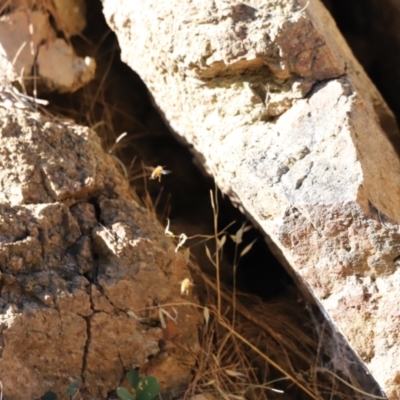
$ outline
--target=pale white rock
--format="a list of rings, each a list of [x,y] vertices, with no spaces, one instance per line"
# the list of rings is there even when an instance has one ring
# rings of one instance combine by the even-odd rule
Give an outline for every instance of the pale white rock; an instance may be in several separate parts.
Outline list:
[[[288,0],[269,2],[253,0],[250,6],[234,1],[218,1],[138,0],[134,2],[103,0],[104,12],[112,29],[117,33],[124,61],[142,77],[151,92],[155,102],[174,131],[189,143],[206,168],[215,178],[220,188],[252,218],[281,251],[284,263],[306,282],[329,316],[359,355],[391,399],[400,399],[399,325],[400,321],[399,278],[400,234],[400,162],[395,150],[399,143],[399,135],[392,114],[353,56],[329,15],[318,0],[312,0],[306,9],[300,12],[293,10],[293,2]]]
[[[82,58],[78,57],[71,45],[62,39],[57,39],[49,43],[45,44],[39,47],[38,57],[37,59],[41,77],[48,89],[54,89],[60,92],[74,92],[89,82],[94,78],[96,69],[96,64],[94,59],[89,57]]]

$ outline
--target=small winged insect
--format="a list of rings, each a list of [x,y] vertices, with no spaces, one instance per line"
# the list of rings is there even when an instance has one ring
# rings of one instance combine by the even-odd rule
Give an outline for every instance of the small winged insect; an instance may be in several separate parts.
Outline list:
[[[195,285],[189,280],[191,279],[185,278],[181,283],[181,294],[187,295],[188,296],[190,292],[190,288]]]
[[[151,168],[152,170],[152,172],[149,178],[153,180],[158,179],[160,183],[162,175],[166,175],[171,173],[171,171],[167,170],[165,170],[163,166],[158,166],[155,168]]]

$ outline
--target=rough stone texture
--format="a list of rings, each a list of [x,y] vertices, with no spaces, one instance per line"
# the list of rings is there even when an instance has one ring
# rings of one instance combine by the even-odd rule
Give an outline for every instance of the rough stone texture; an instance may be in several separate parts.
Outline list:
[[[400,351],[399,342],[400,304],[398,295],[400,252],[400,163],[394,148],[398,148],[399,136],[392,114],[351,53],[331,18],[318,0],[312,0],[304,12],[294,12],[292,0],[269,1],[255,0],[248,2],[255,8],[237,1],[219,0],[166,1],[117,1],[103,0],[104,12],[111,28],[117,33],[122,51],[122,57],[143,79],[173,130],[187,141],[219,185],[264,231],[284,255],[282,261],[307,283],[337,326],[344,334],[391,399],[400,399]]]
[[[7,14],[0,17],[0,61],[1,71],[0,76],[2,81],[10,82],[16,80],[22,81],[26,78],[25,84],[30,87],[33,76],[36,80],[37,85],[48,90],[57,90],[61,92],[76,91],[94,78],[96,66],[93,58],[87,57],[82,58],[77,56],[71,44],[63,39],[57,37],[57,32],[53,27],[56,22],[58,30],[63,32],[64,36],[68,38],[72,35],[81,33],[85,25],[85,8],[82,0],[71,0],[54,6],[48,1],[47,6],[51,5],[50,9],[32,11],[32,4],[28,1],[23,1],[13,4],[14,8]],[[8,7],[0,2],[0,9]],[[50,14],[52,16],[53,26],[50,19]]]
[[[65,37],[69,38],[74,35],[79,34],[83,31],[86,25],[86,5],[84,0],[41,0],[39,8],[44,9],[54,18],[53,22],[62,33]],[[3,10],[7,9],[20,10],[31,10],[38,7],[38,0],[12,0],[12,3],[8,0],[0,0],[0,9]]]
[[[45,120],[37,114],[0,108],[0,374],[5,400],[40,398],[48,389],[56,392],[60,399],[66,398],[68,385],[74,380],[81,382],[81,393],[84,398],[104,398],[119,385],[124,374],[130,368],[139,366],[142,372],[149,371],[159,379],[163,391],[186,384],[190,378],[190,368],[194,362],[193,356],[199,349],[196,326],[200,322],[198,310],[186,304],[193,299],[181,298],[179,282],[189,276],[183,256],[175,253],[173,243],[164,235],[163,228],[138,203],[109,155],[103,154],[98,137],[90,130],[61,122]],[[165,327],[159,314],[162,308],[176,320],[165,319]]]
[[[26,76],[30,75],[32,66],[34,62],[35,52],[31,49],[37,49],[41,43],[47,38],[54,37],[48,20],[44,14],[38,11],[28,13],[23,11],[17,11],[9,15],[0,17],[0,55],[2,80],[5,78],[10,81],[16,79],[21,76]],[[31,35],[29,31],[29,23],[36,27]]]
[[[37,61],[40,68],[40,76],[44,82],[47,90],[56,90],[61,93],[66,92],[73,92],[84,86],[94,77],[96,66],[94,59],[88,57],[82,58],[77,56],[71,45],[67,43],[62,39],[56,39],[45,46],[40,46]]]
[[[59,28],[68,38],[74,35],[80,34],[84,29],[86,25],[86,5],[84,0],[53,0],[54,9],[52,11],[52,15],[54,15],[56,19]]]

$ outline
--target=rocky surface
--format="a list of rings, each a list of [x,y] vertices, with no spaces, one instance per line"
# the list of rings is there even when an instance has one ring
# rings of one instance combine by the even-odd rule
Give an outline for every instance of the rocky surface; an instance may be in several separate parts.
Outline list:
[[[269,3],[259,0],[244,3],[237,1],[187,1],[183,7],[180,1],[140,1],[134,2],[104,0],[104,12],[110,25],[118,36],[124,61],[142,77],[172,129],[193,147],[194,152],[219,185],[259,226],[278,249],[277,255],[293,274],[303,279],[392,400],[400,398],[398,329],[400,318],[400,304],[398,299],[400,242],[400,162],[395,150],[399,148],[399,133],[392,114],[351,53],[330,16],[318,0],[312,0],[303,11],[304,2],[293,9],[293,1],[283,0]]]
[[[110,156],[105,154],[96,135],[88,129],[58,121],[49,121],[36,114],[29,114],[23,110],[6,110],[0,107],[0,290],[0,373],[4,397],[10,400],[38,398],[51,389],[62,399],[67,397],[67,388],[73,380],[78,380],[82,397],[104,398],[120,384],[125,372],[134,367],[140,367],[142,373],[156,375],[163,391],[189,383],[195,353],[199,350],[196,325],[200,323],[198,311],[187,303],[195,300],[181,297],[180,282],[189,275],[183,256],[175,253],[173,244],[153,217],[138,202]]]
[[[69,40],[71,36],[81,34],[86,24],[85,14],[86,10],[83,0],[44,2],[41,9],[34,8],[32,3],[27,0],[19,0],[11,3],[0,1],[0,9],[9,11],[0,17],[0,61],[1,71],[0,76],[3,83],[17,80],[30,88],[33,82],[42,89],[64,92],[75,91],[93,79],[96,68],[94,59],[88,57],[79,57],[75,52]]]

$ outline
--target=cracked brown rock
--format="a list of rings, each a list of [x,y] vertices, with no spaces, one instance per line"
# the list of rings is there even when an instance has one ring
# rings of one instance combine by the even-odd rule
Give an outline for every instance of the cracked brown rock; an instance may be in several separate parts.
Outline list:
[[[278,249],[277,254],[292,273],[305,281],[330,317],[362,359],[391,399],[400,399],[399,372],[400,350],[398,336],[400,317],[398,296],[400,243],[400,190],[399,133],[392,114],[351,53],[330,16],[318,0],[312,0],[304,11],[297,12],[290,0],[241,2],[232,0],[177,1],[107,1],[103,2],[106,19],[119,38],[123,60],[141,76],[172,129],[185,139],[224,192],[256,222]]]
[[[83,397],[104,398],[120,384],[125,372],[134,367],[140,367],[142,373],[149,371],[159,379],[163,391],[189,383],[194,354],[199,350],[196,326],[200,323],[197,308],[178,304],[196,300],[181,298],[179,282],[189,275],[183,256],[175,253],[173,245],[156,220],[140,205],[109,155],[104,154],[96,135],[88,129],[61,122],[46,120],[37,114],[29,114],[22,110],[6,110],[0,107],[0,290],[0,373],[5,399],[38,398],[51,389],[61,398],[66,398],[68,385],[74,380],[79,380]],[[174,320],[167,319],[166,311]]]

